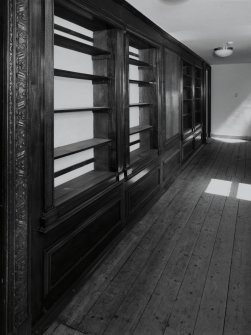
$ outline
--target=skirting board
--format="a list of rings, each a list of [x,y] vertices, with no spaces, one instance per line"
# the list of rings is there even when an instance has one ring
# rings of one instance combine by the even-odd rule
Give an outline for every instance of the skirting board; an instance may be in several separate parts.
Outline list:
[[[219,135],[213,134],[211,133],[210,137],[212,138],[217,137],[215,138],[219,137],[218,138],[235,139],[244,140],[251,141],[251,136],[237,136],[223,135]]]

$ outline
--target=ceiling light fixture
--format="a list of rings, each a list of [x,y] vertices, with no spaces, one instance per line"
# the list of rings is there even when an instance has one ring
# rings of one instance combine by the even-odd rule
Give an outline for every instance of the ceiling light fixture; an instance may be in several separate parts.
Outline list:
[[[233,53],[233,47],[231,45],[234,43],[232,42],[228,42],[222,47],[218,47],[214,49],[214,52],[216,56],[221,57],[227,57],[232,55]]]

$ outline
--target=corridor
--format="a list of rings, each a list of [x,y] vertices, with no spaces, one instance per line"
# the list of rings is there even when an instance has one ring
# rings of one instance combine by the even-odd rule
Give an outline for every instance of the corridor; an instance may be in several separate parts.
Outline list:
[[[179,175],[170,188],[149,211],[147,215],[130,230],[96,270],[55,322],[45,334],[50,335],[102,335],[182,335],[251,335],[251,151],[251,143],[237,140],[226,143],[219,140],[210,140]]]

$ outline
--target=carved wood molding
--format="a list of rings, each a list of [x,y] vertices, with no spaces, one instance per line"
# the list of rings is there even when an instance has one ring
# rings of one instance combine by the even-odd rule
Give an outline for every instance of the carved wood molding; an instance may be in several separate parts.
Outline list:
[[[27,181],[28,169],[27,165],[28,149],[28,138],[27,134],[28,124],[28,89],[29,85],[28,68],[28,43],[29,13],[28,0],[8,0],[8,104],[7,108],[8,118],[8,156],[7,169],[8,173],[7,178],[7,188],[8,214],[7,218],[8,236],[8,272],[9,314],[8,327],[11,332],[19,334],[20,327],[24,325],[29,316],[28,291],[29,257],[28,249],[29,241],[28,216],[28,185]]]

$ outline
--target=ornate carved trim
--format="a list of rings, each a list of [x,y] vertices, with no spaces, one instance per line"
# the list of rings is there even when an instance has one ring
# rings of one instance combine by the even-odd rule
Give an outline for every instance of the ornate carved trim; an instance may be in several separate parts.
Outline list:
[[[8,174],[7,178],[8,188],[8,223],[7,221],[9,240],[8,248],[9,260],[9,300],[11,303],[10,310],[13,310],[12,320],[9,320],[9,328],[15,334],[28,318],[29,313],[28,294],[29,257],[28,248],[29,243],[28,214],[28,186],[27,181],[28,169],[27,165],[28,147],[27,135],[28,121],[28,89],[29,85],[28,68],[28,38],[29,24],[28,20],[29,14],[28,0],[8,0],[8,7],[9,16],[8,39],[8,102]]]

